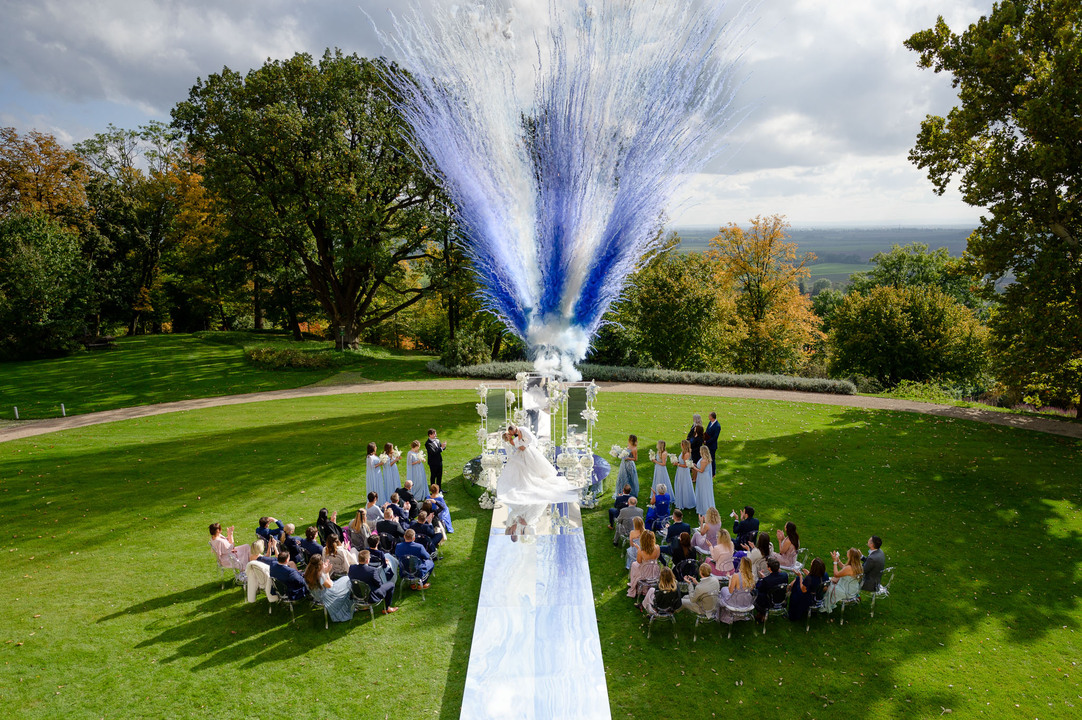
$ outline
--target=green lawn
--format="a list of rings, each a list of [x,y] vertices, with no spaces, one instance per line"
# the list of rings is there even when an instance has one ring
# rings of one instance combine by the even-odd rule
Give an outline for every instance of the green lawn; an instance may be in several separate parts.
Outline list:
[[[357,352],[333,353],[333,342],[311,341],[296,343],[281,336],[250,333],[201,333],[199,337],[191,335],[152,335],[118,339],[116,349],[82,352],[61,359],[0,363],[0,419],[11,420],[16,406],[22,419],[60,417],[63,402],[68,415],[177,400],[300,387],[331,378],[340,371],[347,371],[352,381],[375,380],[412,380],[430,377],[424,366],[432,357],[365,345]],[[305,352],[336,355],[334,369],[306,370],[267,370],[244,361],[243,346],[301,347]]]
[[[824,278],[831,280],[836,285],[849,283],[849,278],[852,273],[869,271],[870,266],[866,263],[859,264],[839,263],[819,263],[809,265],[810,277],[807,282],[809,286],[819,279]]]
[[[237,588],[218,589],[205,525],[216,519],[248,529],[264,513],[307,524],[323,505],[347,512],[360,501],[363,445],[370,439],[403,445],[433,423],[450,442],[447,464],[452,472],[474,453],[475,395],[469,390],[319,398],[218,408],[86,428],[0,445],[0,495],[8,532],[0,546],[8,561],[0,573],[9,601],[1,623],[0,695],[24,717],[266,717],[272,704],[278,716],[458,718],[489,521],[459,477],[445,483],[457,531],[425,602],[410,594],[397,615],[323,628],[322,616],[305,610],[292,627],[283,608],[268,616],[265,602],[247,606]],[[752,503],[771,527],[793,518],[805,544],[822,557],[881,534],[889,564],[899,566],[894,595],[869,619],[865,608],[850,609],[844,628],[818,617],[810,633],[774,619],[765,638],[748,624],[738,625],[731,640],[707,631],[692,645],[689,621],[681,617],[675,636],[667,625],[656,625],[649,644],[641,617],[623,594],[623,556],[610,546],[604,510],[583,511],[613,718],[808,717],[855,718],[933,717],[949,709],[954,717],[1074,717],[1082,690],[1077,679],[1082,511],[1078,472],[1082,443],[1028,432],[918,415],[763,401],[601,394],[598,446],[604,449],[635,431],[641,438],[640,476],[646,478],[648,444],[681,437],[692,412],[717,409],[723,428],[716,496],[722,509]]]

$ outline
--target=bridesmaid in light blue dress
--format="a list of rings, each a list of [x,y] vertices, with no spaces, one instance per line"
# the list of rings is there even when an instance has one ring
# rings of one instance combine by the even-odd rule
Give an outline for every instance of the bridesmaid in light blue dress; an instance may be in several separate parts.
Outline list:
[[[677,468],[675,472],[673,502],[674,506],[683,509],[696,508],[696,498],[690,472],[690,468],[692,463],[690,442],[686,440],[681,440],[681,453],[677,462]]]
[[[667,493],[672,497],[674,496],[674,490],[667,471],[667,466],[668,454],[666,450],[666,444],[663,440],[657,442],[657,448],[654,462],[655,466],[653,474],[652,486],[652,491],[656,491],[658,485],[664,485]]]
[[[388,501],[389,497],[383,495],[382,475],[380,462],[377,452],[377,446],[375,442],[370,442],[367,447],[366,468],[366,498],[368,493],[375,492],[379,496],[377,503],[379,506]]]
[[[716,507],[714,496],[712,471],[710,450],[704,444],[700,451],[701,457],[696,469],[698,473],[695,483],[695,503],[696,511],[700,518],[705,517],[709,509]]]
[[[631,485],[631,497],[637,497],[639,493],[639,484],[636,465],[637,459],[637,436],[633,435],[629,435],[627,447],[630,453],[629,457],[622,459],[618,474],[616,490],[614,497],[622,491],[624,485]]]
[[[398,467],[398,459],[393,458],[392,453],[395,446],[391,443],[385,443],[383,454],[388,456],[389,460],[383,465],[382,473],[383,477],[383,485],[385,493],[380,496],[386,498],[388,502],[391,496],[398,488],[402,486],[401,479]]]
[[[421,503],[430,497],[425,470],[423,455],[420,449],[420,442],[415,440],[410,443],[410,449],[406,457],[407,467],[406,479],[412,482],[412,491],[417,502]]]

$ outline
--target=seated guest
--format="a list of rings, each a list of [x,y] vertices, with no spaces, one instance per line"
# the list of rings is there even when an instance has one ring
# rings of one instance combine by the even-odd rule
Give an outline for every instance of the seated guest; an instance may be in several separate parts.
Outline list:
[[[401,502],[400,497],[397,492],[391,495],[391,501],[383,506],[385,510],[390,509],[398,520],[404,527],[408,527],[410,520],[409,509],[403,506]]]
[[[373,491],[367,494],[367,502],[364,509],[366,517],[366,521],[370,526],[374,526],[383,516],[383,512],[378,504],[378,494]]]
[[[863,574],[862,590],[874,592],[879,589],[883,570],[886,562],[884,553],[881,549],[882,541],[880,537],[873,535],[868,539],[869,556],[862,558]]]
[[[329,538],[324,550],[323,558],[331,563],[331,573],[333,577],[346,574],[350,566],[356,563],[356,557],[348,552],[344,546],[335,536]]]
[[[390,504],[384,510],[384,519],[379,521],[376,526],[377,533],[381,536],[390,535],[396,544],[401,542],[404,538],[405,531],[401,524],[395,515]]]
[[[791,522],[786,522],[784,530],[777,530],[777,536],[779,544],[777,556],[781,567],[786,568],[790,568],[795,567],[797,553],[800,547],[799,538],[795,524]]]
[[[393,606],[394,583],[384,581],[379,569],[369,564],[370,555],[368,550],[361,550],[358,556],[358,564],[351,566],[348,572],[348,577],[352,580],[356,580],[362,582],[370,588],[370,601],[374,604],[384,600],[385,604],[383,614],[394,613],[398,608]]]
[[[718,532],[721,528],[721,518],[719,513],[715,507],[710,507],[703,518],[701,524],[692,537],[692,546],[706,554],[710,554],[712,546],[717,542]]]
[[[631,488],[630,484],[625,484],[622,493],[617,495],[614,500],[614,506],[608,510],[609,518],[609,528],[613,529],[615,521],[621,510],[628,506],[631,495]]]
[[[277,580],[285,586],[287,599],[296,601],[305,598],[309,594],[305,579],[295,567],[291,567],[289,555],[284,549],[277,556],[274,561],[270,563],[269,573],[272,579]]]
[[[418,518],[410,526],[415,533],[416,541],[425,547],[430,554],[434,552],[438,543],[438,538],[432,525],[425,522],[427,515],[418,514]]]
[[[217,556],[219,565],[223,567],[243,570],[249,561],[250,555],[250,549],[248,545],[236,547],[233,540],[234,526],[228,526],[226,536],[222,535],[221,523],[216,522],[210,524],[209,529],[212,548]]]
[[[344,542],[345,535],[342,529],[336,522],[337,516],[337,512],[329,513],[326,507],[320,509],[316,525],[321,540],[325,545],[333,534],[340,542]]]
[[[631,495],[627,506],[620,510],[616,521],[618,525],[622,523],[626,526],[631,524],[635,518],[644,519],[643,509],[637,507],[637,498]]]
[[[281,548],[290,554],[291,559],[295,565],[305,561],[305,555],[301,545],[301,538],[294,535],[295,527],[292,523],[286,523],[284,526]]]
[[[418,515],[418,522],[423,523],[432,529],[437,547],[443,543],[446,539],[446,535],[442,525],[438,523],[438,520],[432,512],[423,509],[425,504],[430,502],[426,500],[422,506],[422,510]]]
[[[323,555],[324,549],[316,540],[318,534],[318,530],[315,526],[311,526],[306,529],[305,538],[299,542],[302,549],[309,559],[314,557]]]
[[[717,608],[719,592],[721,588],[719,580],[711,574],[712,568],[704,562],[699,568],[700,577],[697,579],[690,576],[685,576],[684,580],[694,586],[689,596],[682,599],[681,609],[688,610],[704,615],[713,616]]]
[[[257,536],[263,539],[265,543],[269,543],[272,538],[276,540],[281,540],[284,527],[282,522],[270,516],[262,516],[259,521],[259,525],[255,532]],[[276,528],[269,528],[269,523],[276,523]]]
[[[834,572],[824,597],[823,608],[824,612],[831,613],[838,604],[844,601],[858,596],[860,591],[860,585],[863,569],[861,562],[861,553],[855,548],[850,548],[847,553],[847,560],[845,565],[841,565],[838,551],[833,551],[832,555]]]
[[[271,565],[277,562],[277,558],[280,552],[286,552],[279,548],[277,541],[272,537],[269,542],[265,554],[262,550],[263,544],[262,538],[256,541],[260,550],[259,554],[255,559],[266,564]],[[294,569],[298,569],[296,565],[290,558],[286,563]]]
[[[437,509],[439,505],[434,503],[430,497],[421,503],[420,512],[425,513],[427,520],[433,527],[439,537],[441,543],[446,539],[447,531],[443,523],[437,514]]]
[[[354,612],[354,606],[351,591],[351,582],[348,576],[343,576],[332,582],[330,578],[330,563],[324,561],[317,557],[313,557],[306,569],[304,576],[305,581],[314,599],[325,607],[331,620],[337,622],[347,622],[352,619]]]
[[[672,511],[672,522],[667,529],[666,540],[666,544],[671,544],[674,540],[679,538],[682,533],[688,533],[690,538],[692,530],[689,524],[683,521],[683,513],[681,509],[677,508]]]
[[[394,555],[385,553],[379,546],[379,540],[378,536],[370,536],[368,540],[368,548],[370,555],[369,563],[378,566],[381,570],[383,576],[383,580],[397,583],[398,577],[398,560]]]
[[[365,509],[359,509],[354,518],[349,524],[347,528],[350,545],[354,551],[358,551],[367,547],[367,538],[372,534],[367,524]]]
[[[430,494],[429,500],[433,502],[433,509],[439,521],[443,526],[445,530],[445,534],[450,534],[454,532],[448,506],[441,489],[438,484],[430,484],[429,490]]]
[[[742,512],[738,515],[735,509],[731,515],[735,519],[732,535],[739,546],[754,542],[759,530],[759,520],[754,517],[755,511],[753,507],[746,505]]]
[[[419,507],[412,491],[412,481],[408,479],[404,481],[402,487],[396,489],[394,494],[398,496],[398,501],[404,508],[408,508],[407,513],[408,517],[412,519],[416,517]]]
[[[394,550],[401,567],[406,563],[405,558],[412,556],[420,558],[420,587],[427,589],[429,585],[426,580],[434,568],[434,564],[429,553],[423,546],[415,541],[415,532],[409,528],[405,533],[403,542],[399,543]],[[416,588],[416,581],[411,581]]]
[[[691,535],[687,532],[683,532],[669,548],[669,552],[673,567],[677,566],[682,562],[686,560],[693,560],[697,557],[691,544]]]
[[[630,570],[631,566],[636,559],[640,545],[641,537],[645,530],[645,525],[642,517],[634,517],[632,523],[632,529],[629,534],[629,546],[626,552],[626,569]]]
[[[655,492],[652,496],[651,505],[645,516],[648,529],[655,530],[669,517],[671,505],[671,497],[668,493],[665,484],[659,484]]]
[[[640,537],[640,546],[635,559],[629,570],[629,587],[627,595],[633,598],[638,596],[638,580],[644,577],[644,566],[650,562],[656,563],[660,556],[660,548],[657,544],[653,531],[645,530]]]
[[[752,591],[755,585],[751,564],[745,556],[741,561],[738,572],[731,576],[727,587],[722,587],[719,593],[719,607],[718,620],[731,625],[735,620],[737,616],[724,605],[736,608],[747,608],[753,605]]]
[[[249,557],[254,560],[258,560],[266,557],[265,552],[265,544],[263,540],[258,538],[249,545]]]
[[[790,620],[800,621],[805,619],[810,609],[814,605],[823,591],[827,581],[825,565],[820,558],[815,558],[810,565],[810,569],[806,568],[796,574],[791,586],[788,614]]]
[[[773,553],[773,547],[769,540],[769,536],[764,531],[757,534],[755,545],[749,544],[745,546],[748,551],[747,557],[752,564],[753,572],[754,577],[758,579],[765,576],[768,572],[766,561]]]
[[[711,558],[709,561],[713,568],[713,574],[720,577],[727,577],[733,575],[735,571],[733,561],[734,557],[735,547],[728,533],[724,528],[720,528],[716,542],[711,549]]]
[[[756,619],[759,623],[764,621],[768,610],[772,605],[772,597],[775,589],[787,586],[789,581],[787,573],[780,570],[780,564],[774,556],[767,560],[768,574],[756,583],[757,594],[755,599]]]
[[[647,614],[653,615],[661,611],[675,612],[681,608],[681,596],[678,590],[676,578],[671,569],[667,567],[662,567],[657,588],[648,588],[643,603],[643,608]]]

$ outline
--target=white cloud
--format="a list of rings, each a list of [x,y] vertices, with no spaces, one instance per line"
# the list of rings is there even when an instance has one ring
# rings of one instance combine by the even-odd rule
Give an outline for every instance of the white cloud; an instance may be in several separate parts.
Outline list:
[[[688,197],[699,204],[673,216],[715,222],[745,218],[758,212],[786,212],[794,220],[832,215],[839,221],[864,222],[977,217],[977,211],[962,205],[957,196],[938,198],[906,158],[924,115],[946,113],[956,98],[947,78],[916,67],[916,55],[902,45],[913,32],[932,26],[939,13],[957,30],[989,11],[987,0],[792,0],[759,2],[757,22],[749,32],[744,64],[749,76],[739,98],[751,111],[729,139],[730,149],[710,171],[689,184]],[[318,55],[328,46],[373,57],[383,52],[366,14],[388,27],[386,11],[404,3],[386,0],[337,3],[311,0],[0,0],[0,123],[50,130],[63,139],[81,139],[113,122],[124,127],[154,118],[167,120],[170,108],[185,97],[196,78],[220,71],[224,65],[242,71],[302,51]],[[514,23],[517,39],[545,23],[547,3],[519,0],[520,9]]]

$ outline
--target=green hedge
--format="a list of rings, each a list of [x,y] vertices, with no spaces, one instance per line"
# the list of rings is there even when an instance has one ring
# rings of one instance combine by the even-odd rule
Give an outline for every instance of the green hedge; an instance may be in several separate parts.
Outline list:
[[[268,369],[328,369],[336,366],[336,359],[329,353],[313,353],[291,348],[259,347],[245,347],[244,354],[246,360],[257,366]]]
[[[725,373],[695,372],[645,368],[620,367],[583,364],[578,367],[584,379],[597,381],[659,383],[752,388],[850,395],[856,394],[856,387],[848,381],[761,374],[740,375]],[[471,366],[449,368],[434,360],[426,365],[429,371],[437,375],[477,378],[500,379],[513,379],[518,372],[533,372],[534,366],[529,362],[497,362]]]

